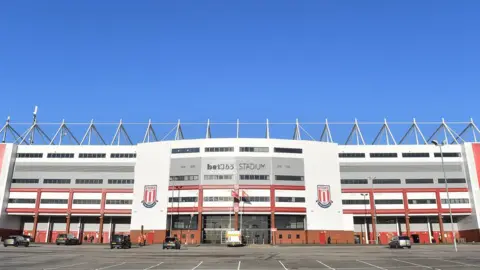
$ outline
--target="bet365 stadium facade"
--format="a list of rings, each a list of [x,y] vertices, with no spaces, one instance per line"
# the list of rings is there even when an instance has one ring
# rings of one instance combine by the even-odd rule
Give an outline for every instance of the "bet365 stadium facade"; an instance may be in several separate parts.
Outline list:
[[[250,244],[325,244],[329,238],[332,243],[386,243],[393,235],[408,235],[417,243],[452,243],[454,236],[460,241],[480,241],[480,192],[480,144],[475,143],[480,133],[474,122],[404,123],[336,123],[349,126],[343,142],[334,140],[335,123],[210,123],[115,123],[108,142],[101,123],[88,122],[79,137],[75,136],[75,129],[79,130],[79,123],[41,123],[34,119],[33,123],[11,123],[9,119],[1,130],[0,159],[0,231],[2,236],[20,233],[32,235],[37,242],[53,242],[59,233],[71,233],[82,239],[93,236],[95,242],[108,242],[112,234],[130,234],[134,239],[143,232],[149,243],[161,243],[166,235],[176,235],[186,244],[223,243],[226,230],[241,230]],[[243,138],[242,129],[249,124],[262,128],[262,138]],[[219,125],[231,127],[237,132],[230,138],[215,138],[212,134]],[[274,139],[273,130],[280,125],[293,130],[293,139]],[[190,125],[203,128],[203,138],[185,139],[184,134]],[[365,140],[363,130],[366,126],[376,128],[371,141]],[[138,143],[131,139],[131,130],[140,128]],[[393,135],[393,125],[404,133],[400,140]],[[317,126],[320,134],[312,137],[307,129]],[[431,137],[421,131],[427,126],[432,128]],[[160,137],[159,126],[170,130]],[[430,144],[435,139],[444,146]],[[46,127],[53,129],[50,135]]]

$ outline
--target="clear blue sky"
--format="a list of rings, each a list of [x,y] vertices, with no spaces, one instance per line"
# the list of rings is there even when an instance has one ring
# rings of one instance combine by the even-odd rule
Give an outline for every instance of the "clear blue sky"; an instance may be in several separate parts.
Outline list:
[[[385,116],[392,121],[427,120],[467,120],[471,117],[480,119],[478,106],[480,95],[480,1],[319,1],[196,1],[33,1],[4,1],[0,10],[0,85],[1,93],[0,120],[11,114],[13,121],[30,121],[33,106],[38,104],[40,121],[89,121],[92,117],[99,121],[147,121],[149,117],[156,121],[204,121],[208,118],[217,121],[234,121],[239,118],[245,121],[294,121],[295,117],[303,121],[351,121],[354,117],[365,121],[382,121]]]

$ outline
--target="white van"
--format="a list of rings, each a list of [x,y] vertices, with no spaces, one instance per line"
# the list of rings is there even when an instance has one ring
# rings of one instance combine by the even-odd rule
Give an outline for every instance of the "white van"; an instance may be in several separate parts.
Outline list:
[[[245,241],[243,235],[242,237],[241,231],[227,231],[226,234],[226,242],[227,246],[231,247],[238,246],[243,246],[245,245]]]

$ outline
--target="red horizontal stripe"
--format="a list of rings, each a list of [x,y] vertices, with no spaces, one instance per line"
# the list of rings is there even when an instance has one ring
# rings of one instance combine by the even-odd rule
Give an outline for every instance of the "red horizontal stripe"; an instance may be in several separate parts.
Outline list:
[[[6,212],[9,213],[34,213],[35,211],[35,209],[33,208],[6,208]]]
[[[373,189],[365,188],[363,189],[342,189],[342,193],[360,193],[371,192],[372,190],[376,193],[401,193],[405,191],[406,192],[435,192],[437,191],[442,192],[446,192],[446,188],[375,188]],[[449,188],[449,192],[468,192],[468,188]]]
[[[42,192],[68,192],[72,191],[75,193],[100,193],[104,191],[108,193],[133,193],[133,189],[100,189],[90,188],[92,189],[85,188],[79,189],[75,188],[71,189],[59,188],[12,188],[11,187],[10,192],[37,192],[41,191]]]
[[[300,213],[306,213],[306,208],[302,207],[275,207],[275,213],[289,212]]]

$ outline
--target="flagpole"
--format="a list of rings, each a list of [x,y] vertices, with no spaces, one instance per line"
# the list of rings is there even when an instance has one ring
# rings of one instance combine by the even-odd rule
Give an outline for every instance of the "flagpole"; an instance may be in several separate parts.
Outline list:
[[[240,218],[240,232],[242,231],[243,219],[244,205],[244,201],[243,196],[239,198],[241,198],[243,204],[241,213]]]

